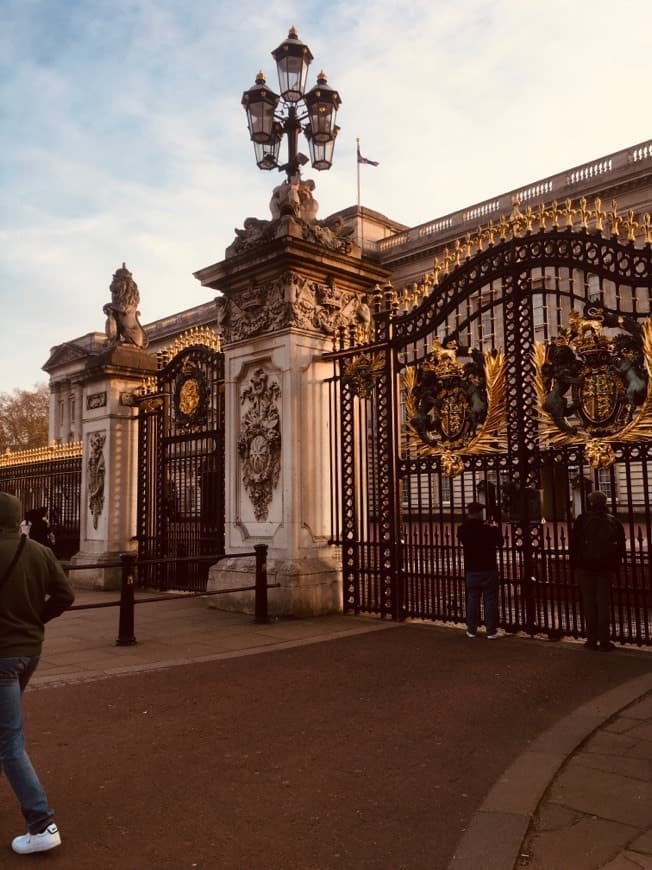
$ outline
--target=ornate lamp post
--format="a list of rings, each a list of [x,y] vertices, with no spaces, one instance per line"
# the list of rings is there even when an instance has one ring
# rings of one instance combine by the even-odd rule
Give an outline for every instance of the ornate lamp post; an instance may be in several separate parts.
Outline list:
[[[329,169],[332,163],[335,140],[339,129],[335,123],[336,114],[341,102],[338,92],[329,85],[323,71],[319,74],[316,85],[306,93],[305,89],[308,67],[314,58],[309,48],[298,37],[295,29],[291,28],[286,40],[271,53],[276,62],[280,89],[280,97],[267,86],[263,73],[259,72],[253,86],[243,93],[242,103],[247,114],[250,137],[254,145],[256,163],[261,170],[278,169],[287,173],[288,181],[300,175],[300,166],[308,162],[308,158],[298,151],[298,137],[302,129],[308,141],[312,166],[319,171]],[[288,158],[286,164],[278,165],[281,140],[287,134]]]

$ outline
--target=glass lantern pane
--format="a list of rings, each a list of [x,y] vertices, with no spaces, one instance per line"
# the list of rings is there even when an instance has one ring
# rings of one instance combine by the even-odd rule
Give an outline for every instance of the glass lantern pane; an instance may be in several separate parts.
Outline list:
[[[251,137],[254,142],[266,142],[270,140],[274,114],[274,107],[264,102],[252,102],[249,106],[247,111]]]
[[[304,63],[302,57],[285,57],[279,67],[279,80],[282,94],[286,100],[293,101],[299,100],[303,95],[307,71],[307,67]]]

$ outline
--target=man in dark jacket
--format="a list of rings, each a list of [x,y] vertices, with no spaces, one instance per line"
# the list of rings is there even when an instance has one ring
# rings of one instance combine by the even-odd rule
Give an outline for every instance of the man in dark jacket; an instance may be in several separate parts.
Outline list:
[[[458,529],[458,537],[463,547],[466,584],[467,588],[467,637],[475,637],[480,620],[480,601],[483,600],[487,639],[496,639],[503,636],[498,629],[498,576],[497,549],[503,545],[503,539],[500,529],[496,524],[483,522],[484,505],[472,501],[467,508],[467,516]]]
[[[22,513],[21,501],[9,494],[0,491],[0,764],[20,804],[29,832],[12,840],[12,849],[19,854],[46,851],[60,845],[61,839],[45,794],[24,747],[21,695],[38,664],[44,635],[44,624],[67,609],[74,600],[74,594],[61,567],[50,549],[21,535],[19,529]]]
[[[26,512],[25,519],[29,525],[29,538],[46,546],[52,546],[53,538],[47,518],[47,507],[42,506]]]
[[[578,516],[573,526],[570,541],[570,551],[571,563],[581,590],[587,637],[586,646],[591,649],[607,652],[615,648],[610,639],[610,611],[611,585],[626,551],[626,541],[624,529],[621,522],[607,512],[607,498],[604,492],[598,490],[589,494],[587,498],[587,511]]]

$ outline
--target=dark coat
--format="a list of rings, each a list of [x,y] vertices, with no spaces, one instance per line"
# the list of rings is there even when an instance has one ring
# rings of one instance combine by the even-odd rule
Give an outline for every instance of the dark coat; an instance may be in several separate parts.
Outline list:
[[[464,566],[466,572],[497,570],[497,549],[503,545],[503,537],[499,527],[487,523],[480,519],[473,519],[466,517],[458,529],[458,538],[462,544],[464,553]]]
[[[58,561],[50,549],[28,538],[9,578],[0,590],[0,657],[33,656],[40,654],[44,635],[44,624],[67,609],[74,602],[74,593]],[[0,493],[0,578],[4,575],[15,554],[21,538],[19,527],[22,510],[18,499],[5,493]]]

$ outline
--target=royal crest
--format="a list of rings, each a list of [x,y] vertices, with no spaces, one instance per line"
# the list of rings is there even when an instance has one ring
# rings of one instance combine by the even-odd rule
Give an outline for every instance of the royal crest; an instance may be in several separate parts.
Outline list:
[[[435,338],[428,354],[420,364],[406,367],[402,379],[405,392],[406,426],[409,444],[420,455],[442,455],[442,472],[448,476],[455,476],[463,471],[462,455],[494,452],[504,447],[505,401],[505,378],[503,353],[498,351],[484,353],[474,348],[459,348],[454,340],[443,344]]]
[[[349,385],[355,395],[362,399],[366,399],[371,397],[376,384],[385,367],[383,356],[379,354],[360,353],[354,356],[352,360],[343,367],[343,382]]]
[[[208,389],[205,376],[201,370],[191,364],[187,364],[181,373],[177,376],[174,389],[174,405],[178,423],[184,427],[189,427],[199,425],[205,420],[208,400]]]
[[[536,343],[534,353],[541,436],[544,444],[555,445],[585,443],[588,459],[594,467],[606,467],[614,461],[615,453],[608,443],[652,438],[652,318],[641,324],[632,315],[618,315],[588,302],[583,315],[574,310],[570,312],[567,328],[561,330],[558,336],[545,344]]]

